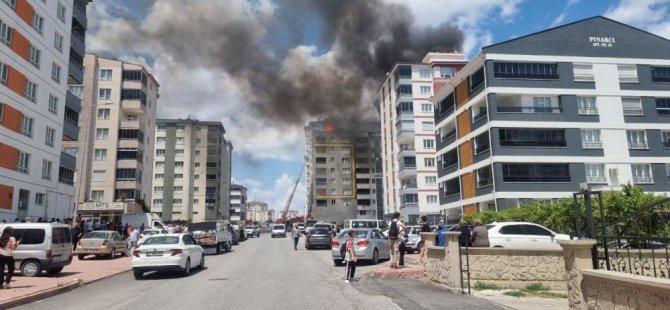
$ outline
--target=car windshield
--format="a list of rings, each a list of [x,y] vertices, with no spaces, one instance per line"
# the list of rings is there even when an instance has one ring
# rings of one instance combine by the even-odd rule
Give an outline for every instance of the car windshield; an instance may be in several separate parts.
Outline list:
[[[173,244],[178,244],[179,242],[179,237],[177,236],[153,236],[145,241],[142,245],[154,245]]]
[[[155,230],[146,230],[142,233],[147,236],[152,235],[159,234],[159,231]]]
[[[311,234],[316,235],[316,234],[321,235],[325,235],[329,234],[328,230],[324,229],[313,229],[311,232]]]
[[[83,238],[86,239],[107,239],[109,235],[109,233],[105,232],[88,232],[90,233],[86,233]]]
[[[368,231],[364,230],[358,230],[360,231],[355,231],[355,237],[353,238],[366,238]],[[346,238],[348,233],[348,230],[344,230],[338,237],[339,238]]]
[[[286,227],[282,225],[277,225],[279,226],[274,226],[274,228],[272,229],[278,230],[282,230]]]

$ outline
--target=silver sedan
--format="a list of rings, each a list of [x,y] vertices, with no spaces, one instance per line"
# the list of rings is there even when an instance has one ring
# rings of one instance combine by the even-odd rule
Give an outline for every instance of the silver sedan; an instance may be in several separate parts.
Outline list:
[[[383,235],[379,229],[365,228],[355,229],[354,246],[354,251],[359,260],[366,260],[376,264],[378,263],[380,259],[390,259],[389,245],[387,238]],[[341,246],[347,242],[349,228],[341,232],[337,239],[332,242],[331,247],[332,257],[335,265],[341,265],[344,258],[340,250]]]

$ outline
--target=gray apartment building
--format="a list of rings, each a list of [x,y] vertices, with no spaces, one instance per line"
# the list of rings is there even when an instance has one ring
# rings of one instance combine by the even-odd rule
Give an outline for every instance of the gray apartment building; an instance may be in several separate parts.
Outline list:
[[[242,185],[238,184],[232,184],[230,188],[230,221],[245,221],[246,219],[247,188]]]
[[[381,173],[380,142],[380,131],[378,123],[373,122],[354,128],[348,128],[345,122],[323,120],[310,122],[305,128],[306,140],[306,185],[308,198],[307,217],[321,221],[342,223],[347,219],[381,219],[383,215],[383,193]]]
[[[659,194],[670,194],[670,42],[666,39],[604,17],[598,16],[481,48],[482,52],[456,74],[434,97],[437,150],[438,176],[441,209],[451,222],[464,214],[516,207],[531,199],[546,200],[569,197],[584,183],[595,189],[617,191],[625,184],[634,184]]]
[[[156,124],[155,140],[156,150],[154,161],[153,190],[152,212],[159,213],[164,220],[190,220],[194,222],[229,218],[230,188],[230,168],[232,144],[225,139],[225,128],[221,122],[209,122],[190,119],[157,119]]]

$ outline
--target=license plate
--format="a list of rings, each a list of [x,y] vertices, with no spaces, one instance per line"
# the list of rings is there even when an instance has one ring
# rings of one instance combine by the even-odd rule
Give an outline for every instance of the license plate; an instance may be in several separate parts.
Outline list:
[[[83,251],[88,252],[94,252],[97,250],[95,249],[86,249]]]
[[[52,262],[59,262],[60,260],[60,256],[56,256],[52,258]]]
[[[161,256],[164,254],[161,252],[148,252],[147,251],[146,256],[150,257]]]

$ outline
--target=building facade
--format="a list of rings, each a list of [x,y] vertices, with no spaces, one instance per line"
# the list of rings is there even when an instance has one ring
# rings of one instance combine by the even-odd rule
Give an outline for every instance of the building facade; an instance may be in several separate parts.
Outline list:
[[[435,96],[435,122],[438,128],[437,157],[441,207],[450,222],[464,214],[516,207],[531,199],[546,200],[571,197],[583,183],[594,189],[619,190],[623,184],[636,184],[651,192],[670,193],[670,41],[624,24],[602,17],[594,17],[486,47]]]
[[[258,201],[249,201],[246,205],[246,219],[253,222],[262,223],[267,223],[269,219],[268,214],[268,204],[264,202]]]
[[[306,167],[307,211],[306,218],[341,224],[348,219],[376,219],[382,217],[383,213],[380,189],[381,176],[380,146],[381,140],[377,123],[371,123],[357,126],[356,130],[347,129],[344,124],[340,129],[336,127],[339,123],[327,121],[312,121],[305,127],[306,139]]]
[[[426,55],[421,63],[399,63],[395,65],[377,92],[377,103],[381,117],[381,125],[383,186],[385,213],[399,212],[411,223],[415,223],[419,216],[424,214],[434,218],[439,217],[437,170],[435,159],[436,148],[432,98],[433,94],[466,64],[464,53],[439,53],[433,52]]]
[[[67,92],[67,84],[81,81],[82,71],[80,54],[84,53],[84,39],[86,27],[86,6],[90,1],[76,0],[50,2],[21,0],[4,1],[0,5],[0,114],[0,196],[0,218],[10,221],[32,218],[64,218],[73,216],[74,196],[75,158],[61,151],[61,141],[66,140],[76,140],[79,134],[76,122],[82,103]]]
[[[247,188],[239,184],[231,184],[230,189],[230,221],[245,221],[246,219]]]
[[[153,171],[155,119],[159,85],[155,79],[143,66],[98,56],[93,54],[86,54],[84,61],[85,68],[83,85],[69,85],[70,92],[82,100],[83,108],[79,118],[80,136],[77,141],[64,141],[63,146],[64,152],[76,155],[78,178],[75,184],[78,207],[77,211],[84,218],[118,223],[123,212],[114,202],[134,201],[149,206],[152,194],[151,186]]]
[[[268,212],[268,223],[273,222],[276,220],[276,211],[274,209],[270,208],[269,207],[267,214]]]
[[[230,142],[225,139],[225,128],[221,122],[205,122],[188,119],[158,119],[156,123],[155,141],[156,149],[154,161],[152,212],[159,214],[164,221],[177,220],[200,222],[228,218],[228,213],[230,185]]]

